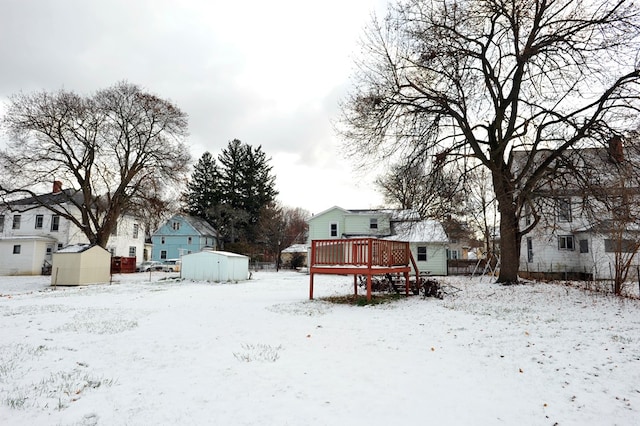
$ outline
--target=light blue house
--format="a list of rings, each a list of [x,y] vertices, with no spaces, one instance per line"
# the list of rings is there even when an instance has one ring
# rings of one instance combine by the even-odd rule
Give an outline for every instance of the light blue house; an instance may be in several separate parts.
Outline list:
[[[191,253],[200,252],[203,248],[207,247],[213,250],[218,250],[221,248],[219,234],[210,224],[203,219],[185,214],[179,214],[173,216],[152,235],[151,239],[153,246],[151,260],[161,261],[169,259],[178,259],[183,255]]]

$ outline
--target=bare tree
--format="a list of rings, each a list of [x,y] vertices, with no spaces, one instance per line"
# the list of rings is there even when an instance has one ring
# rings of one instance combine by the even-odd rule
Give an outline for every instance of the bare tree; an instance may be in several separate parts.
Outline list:
[[[308,225],[306,221],[310,215],[306,210],[298,208],[292,208],[283,206],[276,202],[273,202],[264,207],[260,219],[260,228],[262,232],[261,240],[267,253],[274,256],[276,261],[276,270],[280,270],[281,262],[280,255],[282,250],[295,243],[302,243],[306,242],[308,230]]]
[[[455,214],[461,214],[464,200],[464,194],[461,190],[460,181],[454,172],[439,167],[435,167],[429,170],[429,164],[406,164],[400,163],[395,165],[385,174],[378,177],[375,182],[387,203],[402,209],[411,209],[417,212],[421,218],[427,218],[441,220]]]
[[[357,159],[374,160],[387,157],[424,158],[430,154],[440,161],[463,161],[472,158],[490,171],[500,217],[501,268],[498,282],[517,283],[521,240],[536,224],[520,229],[519,218],[541,181],[553,179],[556,162],[566,150],[574,147],[595,146],[633,126],[637,119],[639,70],[636,57],[639,50],[638,11],[634,4],[620,0],[589,1],[583,0],[407,0],[392,8],[384,21],[374,20],[363,40],[363,59],[359,64],[354,91],[342,104],[341,131],[349,152]],[[530,160],[514,165],[513,152],[526,151]],[[549,149],[542,161],[536,161],[540,149]]]
[[[191,157],[183,141],[187,133],[187,116],[176,105],[127,82],[120,83],[89,96],[83,96],[67,91],[18,94],[11,97],[3,122],[9,141],[7,148],[0,152],[0,166],[3,178],[0,184],[0,195],[9,209],[16,208],[11,202],[19,197],[27,197],[73,223],[85,234],[89,242],[105,247],[119,216],[123,213],[143,208],[146,199],[155,200],[164,196],[184,178]],[[40,188],[50,187],[53,181],[59,181],[66,189],[61,193],[64,203],[50,204],[35,192]]]

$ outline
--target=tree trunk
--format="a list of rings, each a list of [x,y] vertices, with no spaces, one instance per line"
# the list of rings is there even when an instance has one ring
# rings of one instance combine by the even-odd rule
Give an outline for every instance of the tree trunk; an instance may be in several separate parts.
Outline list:
[[[506,175],[498,171],[493,173],[493,177],[494,189],[498,204],[498,210],[500,214],[500,267],[499,276],[497,282],[508,284],[514,284],[518,282],[518,275],[520,256],[520,245],[521,239],[514,195],[513,186]]]

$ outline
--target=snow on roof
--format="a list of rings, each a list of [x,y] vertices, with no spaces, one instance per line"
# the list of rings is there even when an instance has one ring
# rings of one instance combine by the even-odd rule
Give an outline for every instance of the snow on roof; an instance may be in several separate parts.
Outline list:
[[[185,257],[195,254],[202,253],[212,253],[217,254],[228,257],[241,257],[245,258],[249,257],[241,254],[225,251],[221,251],[213,250],[209,247],[205,247],[199,252],[192,253],[184,255],[182,256]]]
[[[282,250],[282,253],[294,253],[307,252],[309,247],[305,244],[294,244]]]
[[[428,220],[417,222],[403,222],[395,225],[395,235],[385,238],[390,240],[414,242],[431,242],[444,243],[448,242],[448,238],[441,223],[437,221]]]

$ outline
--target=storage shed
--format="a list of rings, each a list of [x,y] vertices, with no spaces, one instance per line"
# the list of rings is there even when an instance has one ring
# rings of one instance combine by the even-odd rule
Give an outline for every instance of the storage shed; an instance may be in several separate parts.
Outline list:
[[[107,283],[110,281],[111,253],[98,245],[80,244],[65,247],[53,253],[52,262],[51,285],[71,286],[102,283]]]
[[[239,281],[247,280],[249,275],[249,260],[247,256],[224,251],[204,250],[199,252],[189,254],[182,256],[181,274],[181,278],[199,281],[211,281],[216,282]]]

